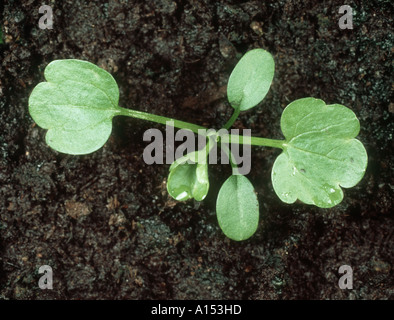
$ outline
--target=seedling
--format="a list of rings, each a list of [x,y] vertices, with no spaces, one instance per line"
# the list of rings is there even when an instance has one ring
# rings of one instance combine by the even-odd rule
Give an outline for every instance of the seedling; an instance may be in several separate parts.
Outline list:
[[[248,140],[241,136],[228,135],[224,137],[214,137],[229,157],[236,174],[237,164],[225,143],[250,144],[254,146],[263,146],[280,148],[283,152],[277,157],[272,170],[272,184],[277,195],[284,203],[293,203],[298,199],[302,202],[324,208],[330,208],[341,202],[343,198],[342,188],[354,187],[362,178],[365,172],[367,163],[367,154],[363,145],[356,137],[360,129],[359,121],[354,113],[345,106],[337,104],[327,105],[321,100],[309,97],[294,101],[285,108],[281,118],[281,127],[285,140],[280,140],[252,137]],[[195,133],[200,129],[207,129],[201,126],[169,118],[118,106],[119,92],[116,82],[109,73],[93,64],[85,61],[71,59],[53,61],[45,69],[46,82],[39,83],[34,89],[29,98],[29,111],[36,124],[47,130],[46,141],[49,146],[60,152],[74,155],[91,153],[102,147],[110,135],[112,128],[112,117],[122,115],[150,121],[162,124],[172,121],[174,127],[189,130]],[[255,49],[246,53],[235,67],[229,79],[227,90],[228,101],[234,109],[233,115],[222,128],[228,129],[233,125],[240,112],[253,108],[261,102],[269,90],[274,74],[274,61],[270,53],[262,49]],[[259,206],[256,194],[250,181],[243,175],[233,174],[224,183],[219,192],[216,205],[218,222],[225,235],[234,240],[245,240],[254,234],[257,228],[259,219]],[[207,143],[204,149],[190,153],[177,160],[171,165],[167,185],[168,193],[177,200],[184,201],[193,198],[199,202],[206,197],[209,189],[208,164],[205,160],[211,149],[211,137],[206,135]]]

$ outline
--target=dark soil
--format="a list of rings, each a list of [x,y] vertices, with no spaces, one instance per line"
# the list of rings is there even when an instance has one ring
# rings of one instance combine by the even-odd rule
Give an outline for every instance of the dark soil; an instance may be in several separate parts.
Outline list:
[[[183,0],[121,1],[49,1],[54,13],[53,30],[38,28],[40,0],[17,1],[8,0],[0,3],[0,19],[4,42],[0,47],[0,298],[5,299],[394,299],[393,152],[393,8],[393,1],[346,1],[354,10],[354,30],[341,30],[338,26],[339,8],[345,1],[230,1]],[[170,199],[165,188],[169,165],[146,165],[142,158],[144,146],[142,135],[149,127],[164,128],[159,125],[127,118],[114,118],[113,135],[101,150],[87,156],[73,156],[56,153],[45,144],[45,131],[35,125],[28,113],[28,98],[34,86],[43,80],[43,70],[51,60],[66,58],[84,59],[96,64],[113,74],[120,88],[120,105],[219,129],[231,115],[231,108],[226,101],[224,89],[228,78],[240,55],[258,46],[274,54],[276,73],[270,92],[259,107],[243,113],[234,128],[251,128],[254,135],[281,139],[280,115],[286,105],[296,99],[310,96],[323,99],[327,104],[338,103],[348,106],[358,115],[361,123],[360,139],[366,147],[369,158],[367,174],[355,188],[345,190],[344,202],[331,209],[321,209],[299,203],[288,205],[280,202],[273,190],[269,174],[279,150],[267,148],[253,148],[252,171],[248,176],[255,186],[260,202],[261,221],[255,236],[244,242],[232,242],[221,233],[215,215],[215,201],[219,187],[231,172],[228,166],[214,165],[210,167],[211,188],[206,201],[177,203]],[[354,272],[353,291],[338,288],[339,266],[349,264]],[[40,290],[38,268],[47,264],[53,268],[53,290]]]

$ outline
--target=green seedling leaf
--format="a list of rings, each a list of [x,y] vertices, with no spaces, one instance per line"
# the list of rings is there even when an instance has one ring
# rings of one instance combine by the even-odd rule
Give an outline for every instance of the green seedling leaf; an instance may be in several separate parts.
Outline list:
[[[290,103],[283,112],[281,120],[281,127],[286,140],[283,146],[283,151],[275,161],[272,172],[272,180],[274,189],[281,200],[287,203],[293,203],[298,199],[305,203],[315,205],[322,208],[332,207],[341,202],[343,198],[343,193],[341,187],[348,188],[352,187],[358,183],[364,175],[367,164],[367,153],[362,143],[354,137],[358,135],[360,128],[359,121],[351,110],[340,104],[326,105],[322,100],[311,98],[303,98]]]
[[[217,218],[220,226],[225,235],[231,239],[238,241],[245,240],[252,236],[255,232],[257,228],[259,219],[259,204],[252,184],[244,175],[232,175],[223,184],[219,192],[216,205]]]
[[[108,72],[87,61],[71,59],[53,61],[47,66],[44,73],[47,81],[39,83],[32,92],[29,99],[29,112],[35,122],[41,127],[48,130],[46,137],[47,144],[57,151],[73,155],[90,153],[102,147],[109,137],[112,129],[112,118],[119,110],[118,106],[119,92],[116,82]]]
[[[206,159],[206,150],[204,149],[197,152],[192,152],[181,158],[176,160],[170,167],[170,171],[167,183],[167,189],[170,195],[175,199],[179,201],[185,201],[192,198],[198,201],[202,201],[206,196],[209,189],[208,166]],[[204,162],[200,160],[204,158]]]
[[[229,80],[227,88],[227,93],[228,99],[232,107],[237,110],[239,107],[241,112],[242,111],[252,108],[262,101],[266,95],[270,87],[274,75],[275,63],[270,53],[262,49],[253,49],[245,54],[237,64],[231,74]]]

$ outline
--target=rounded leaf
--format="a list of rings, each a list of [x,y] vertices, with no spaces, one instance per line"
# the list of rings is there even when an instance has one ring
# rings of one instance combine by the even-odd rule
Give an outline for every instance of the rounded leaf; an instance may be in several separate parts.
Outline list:
[[[220,226],[225,235],[231,239],[238,241],[245,240],[252,236],[255,232],[258,226],[259,216],[259,204],[252,184],[244,175],[232,175],[223,184],[219,192],[216,205],[217,218]]]
[[[367,153],[362,143],[354,138],[358,135],[360,127],[357,117],[351,110],[340,104],[327,105],[321,100],[313,98],[303,98],[290,103],[283,112],[281,120],[281,127],[286,139],[283,145],[283,151],[275,161],[272,171],[272,181],[274,189],[281,200],[287,203],[293,203],[298,199],[305,203],[324,208],[332,207],[341,202],[343,198],[343,192],[341,187],[350,188],[357,184],[362,178],[365,172],[367,164]]]
[[[245,54],[237,64],[231,74],[228,82],[227,91],[228,100],[234,109],[247,110],[255,106],[263,100],[267,93],[273,80],[275,65],[274,61],[270,53],[262,49],[253,49]]]
[[[111,75],[104,70],[89,62],[75,59],[54,60],[45,69],[45,77],[47,81],[39,83],[33,90],[29,98],[29,112],[35,122],[41,127],[48,130],[46,137],[47,144],[57,151],[70,154],[86,154],[95,151],[104,145],[112,131],[112,118],[119,110],[118,106],[119,92],[117,84]]]

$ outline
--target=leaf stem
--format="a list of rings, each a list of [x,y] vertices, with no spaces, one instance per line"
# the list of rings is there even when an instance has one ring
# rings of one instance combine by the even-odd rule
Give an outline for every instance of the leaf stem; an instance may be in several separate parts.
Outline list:
[[[221,144],[220,146],[221,148],[226,154],[229,159],[230,164],[233,170],[233,172],[238,172],[238,170],[239,170],[233,155],[231,151],[226,144]]]
[[[284,144],[287,140],[281,140],[264,138],[260,137],[245,137],[241,135],[235,135],[231,134],[227,136],[226,136],[221,139],[222,142],[229,143],[248,144],[256,146],[260,146],[271,147],[277,148],[284,149]]]
[[[167,125],[169,121],[173,122],[174,127],[182,129],[188,129],[197,134],[199,134],[198,130],[209,130],[205,127],[186,122],[167,117],[157,115],[135,110],[118,107],[118,115],[122,115],[144,120],[146,120],[162,124]],[[262,146],[278,148],[283,149],[284,147],[285,140],[280,140],[257,137],[245,137],[245,138],[241,135],[235,135],[229,134],[229,135],[221,137],[221,142],[244,144],[248,144],[256,146]],[[235,118],[236,120],[237,109],[231,118]],[[227,123],[230,123],[230,119]]]
[[[223,128],[228,130],[233,124],[235,122],[239,115],[241,110],[240,111],[240,107],[239,107],[235,109],[234,110],[233,115],[231,117],[223,127]]]
[[[157,115],[131,109],[127,109],[125,108],[119,107],[119,111],[120,109],[119,115],[122,115],[140,119],[154,122],[162,124],[167,125],[170,121],[174,123],[174,127],[182,129],[188,129],[197,134],[199,129],[208,130],[205,127],[186,122],[167,117]]]

